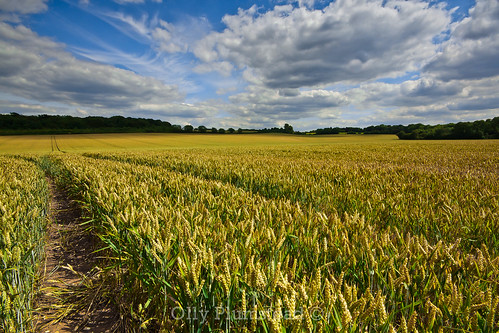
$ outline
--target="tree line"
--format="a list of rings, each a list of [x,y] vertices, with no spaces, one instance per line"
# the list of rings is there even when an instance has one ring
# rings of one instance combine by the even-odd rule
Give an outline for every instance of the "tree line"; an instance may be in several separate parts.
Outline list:
[[[318,135],[347,133],[345,134],[396,134],[400,139],[409,140],[413,140],[424,139],[428,140],[441,139],[499,139],[499,116],[492,119],[482,120],[471,122],[448,123],[450,124],[436,125],[413,124],[407,125],[383,125],[369,126],[364,128],[356,127],[333,127],[318,129],[314,133]]]
[[[108,117],[92,116],[83,118],[63,115],[40,115],[32,116],[22,115],[14,113],[0,115],[0,134],[56,134],[79,133],[116,133],[139,132],[162,132],[167,133],[182,132],[181,126],[171,124],[165,121],[141,118],[135,118],[119,116]]]
[[[246,129],[238,128],[237,130],[233,128],[228,129],[202,126],[194,127],[190,125],[183,126],[172,124],[166,121],[142,118],[136,118],[119,116],[105,117],[98,116],[78,117],[63,115],[23,115],[16,113],[0,114],[0,135],[33,134],[73,134],[96,133],[201,133],[224,134],[261,133],[294,133],[292,125],[286,124],[282,128]]]
[[[445,139],[499,139],[499,116],[491,119],[474,121],[475,122],[463,122],[440,125],[423,125],[409,129],[405,129],[397,133],[399,139],[413,140],[424,139],[428,140]]]
[[[16,113],[0,114],[0,135],[25,134],[113,133],[202,133],[223,134],[266,133],[311,134],[319,135],[344,133],[349,134],[395,134],[401,139],[413,140],[422,139],[499,139],[499,116],[492,119],[436,125],[413,124],[407,125],[379,125],[364,127],[335,127],[321,128],[308,132],[294,131],[293,126],[286,124],[282,127],[278,127],[258,129],[210,128],[203,126],[194,127],[190,125],[183,126],[172,124],[166,121],[142,118],[136,118],[119,116],[105,117],[98,116],[78,117],[62,115],[21,115]]]

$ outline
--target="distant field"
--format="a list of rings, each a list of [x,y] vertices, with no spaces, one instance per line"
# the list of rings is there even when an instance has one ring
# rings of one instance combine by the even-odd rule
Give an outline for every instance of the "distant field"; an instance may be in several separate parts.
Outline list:
[[[136,134],[88,134],[54,135],[0,136],[0,153],[6,153],[11,154],[31,152],[42,153],[52,152],[51,137],[55,137],[60,150],[68,152],[101,151],[130,150],[153,150],[176,147],[238,146],[251,146],[309,144],[380,142],[400,142],[395,135],[337,135],[315,136],[305,136],[274,134],[253,134],[233,135],[227,134],[223,135],[201,134],[149,134],[140,133]]]

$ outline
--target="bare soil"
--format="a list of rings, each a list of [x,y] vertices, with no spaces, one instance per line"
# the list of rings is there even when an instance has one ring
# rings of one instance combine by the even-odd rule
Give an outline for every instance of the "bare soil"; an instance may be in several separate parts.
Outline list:
[[[42,266],[41,278],[39,282],[39,291],[34,303],[34,331],[46,333],[79,332],[120,332],[119,314],[101,289],[103,285],[98,255],[95,251],[99,243],[83,223],[82,211],[76,202],[69,198],[67,191],[59,188],[48,178],[51,196],[50,209],[50,222],[48,227],[45,251],[45,260]]]

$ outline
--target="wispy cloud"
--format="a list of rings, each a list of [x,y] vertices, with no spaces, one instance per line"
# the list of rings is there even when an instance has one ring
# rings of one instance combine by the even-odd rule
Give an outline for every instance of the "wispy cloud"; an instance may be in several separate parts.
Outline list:
[[[88,9],[88,12],[102,20],[116,29],[122,34],[138,42],[149,46],[154,50],[158,52],[171,53],[186,52],[190,51],[195,43],[211,31],[211,25],[204,17],[196,18],[186,15],[180,20],[174,24],[166,21],[159,18],[157,13],[152,14],[144,13],[137,17],[121,12],[102,10],[96,8]]]
[[[120,12],[112,12],[108,11],[106,12],[94,12],[94,14],[107,23],[112,26],[123,34],[133,39],[138,42],[145,44],[150,44],[152,39],[150,35],[150,28],[146,25],[149,20],[148,14],[142,14],[140,18],[138,19]]]
[[[0,62],[0,87],[2,91],[34,101],[63,103],[69,105],[76,105],[98,109],[108,112],[112,110],[118,111],[136,109],[144,100],[148,100],[150,104],[166,104],[181,101],[183,97],[175,85],[167,85],[156,79],[139,75],[132,72],[106,65],[76,59],[64,50],[62,45],[56,43],[46,38],[42,38],[24,26],[13,27],[8,24],[0,23],[0,50],[8,53],[6,58],[18,60],[7,63]]]

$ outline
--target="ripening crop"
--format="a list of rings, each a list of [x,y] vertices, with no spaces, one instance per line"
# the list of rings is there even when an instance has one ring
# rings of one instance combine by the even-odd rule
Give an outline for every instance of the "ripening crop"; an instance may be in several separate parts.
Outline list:
[[[52,154],[43,163],[47,171],[61,183],[70,187],[92,217],[94,229],[101,240],[113,278],[112,286],[128,327],[145,331],[173,331],[350,332],[403,332],[459,330],[493,332],[498,328],[499,285],[498,194],[499,155],[496,141],[456,142],[287,146],[181,149],[147,152]]]
[[[24,332],[32,329],[30,320],[34,293],[34,283],[37,265],[43,253],[43,243],[48,205],[48,189],[43,171],[33,162],[22,158],[0,156],[0,297],[0,332]]]

